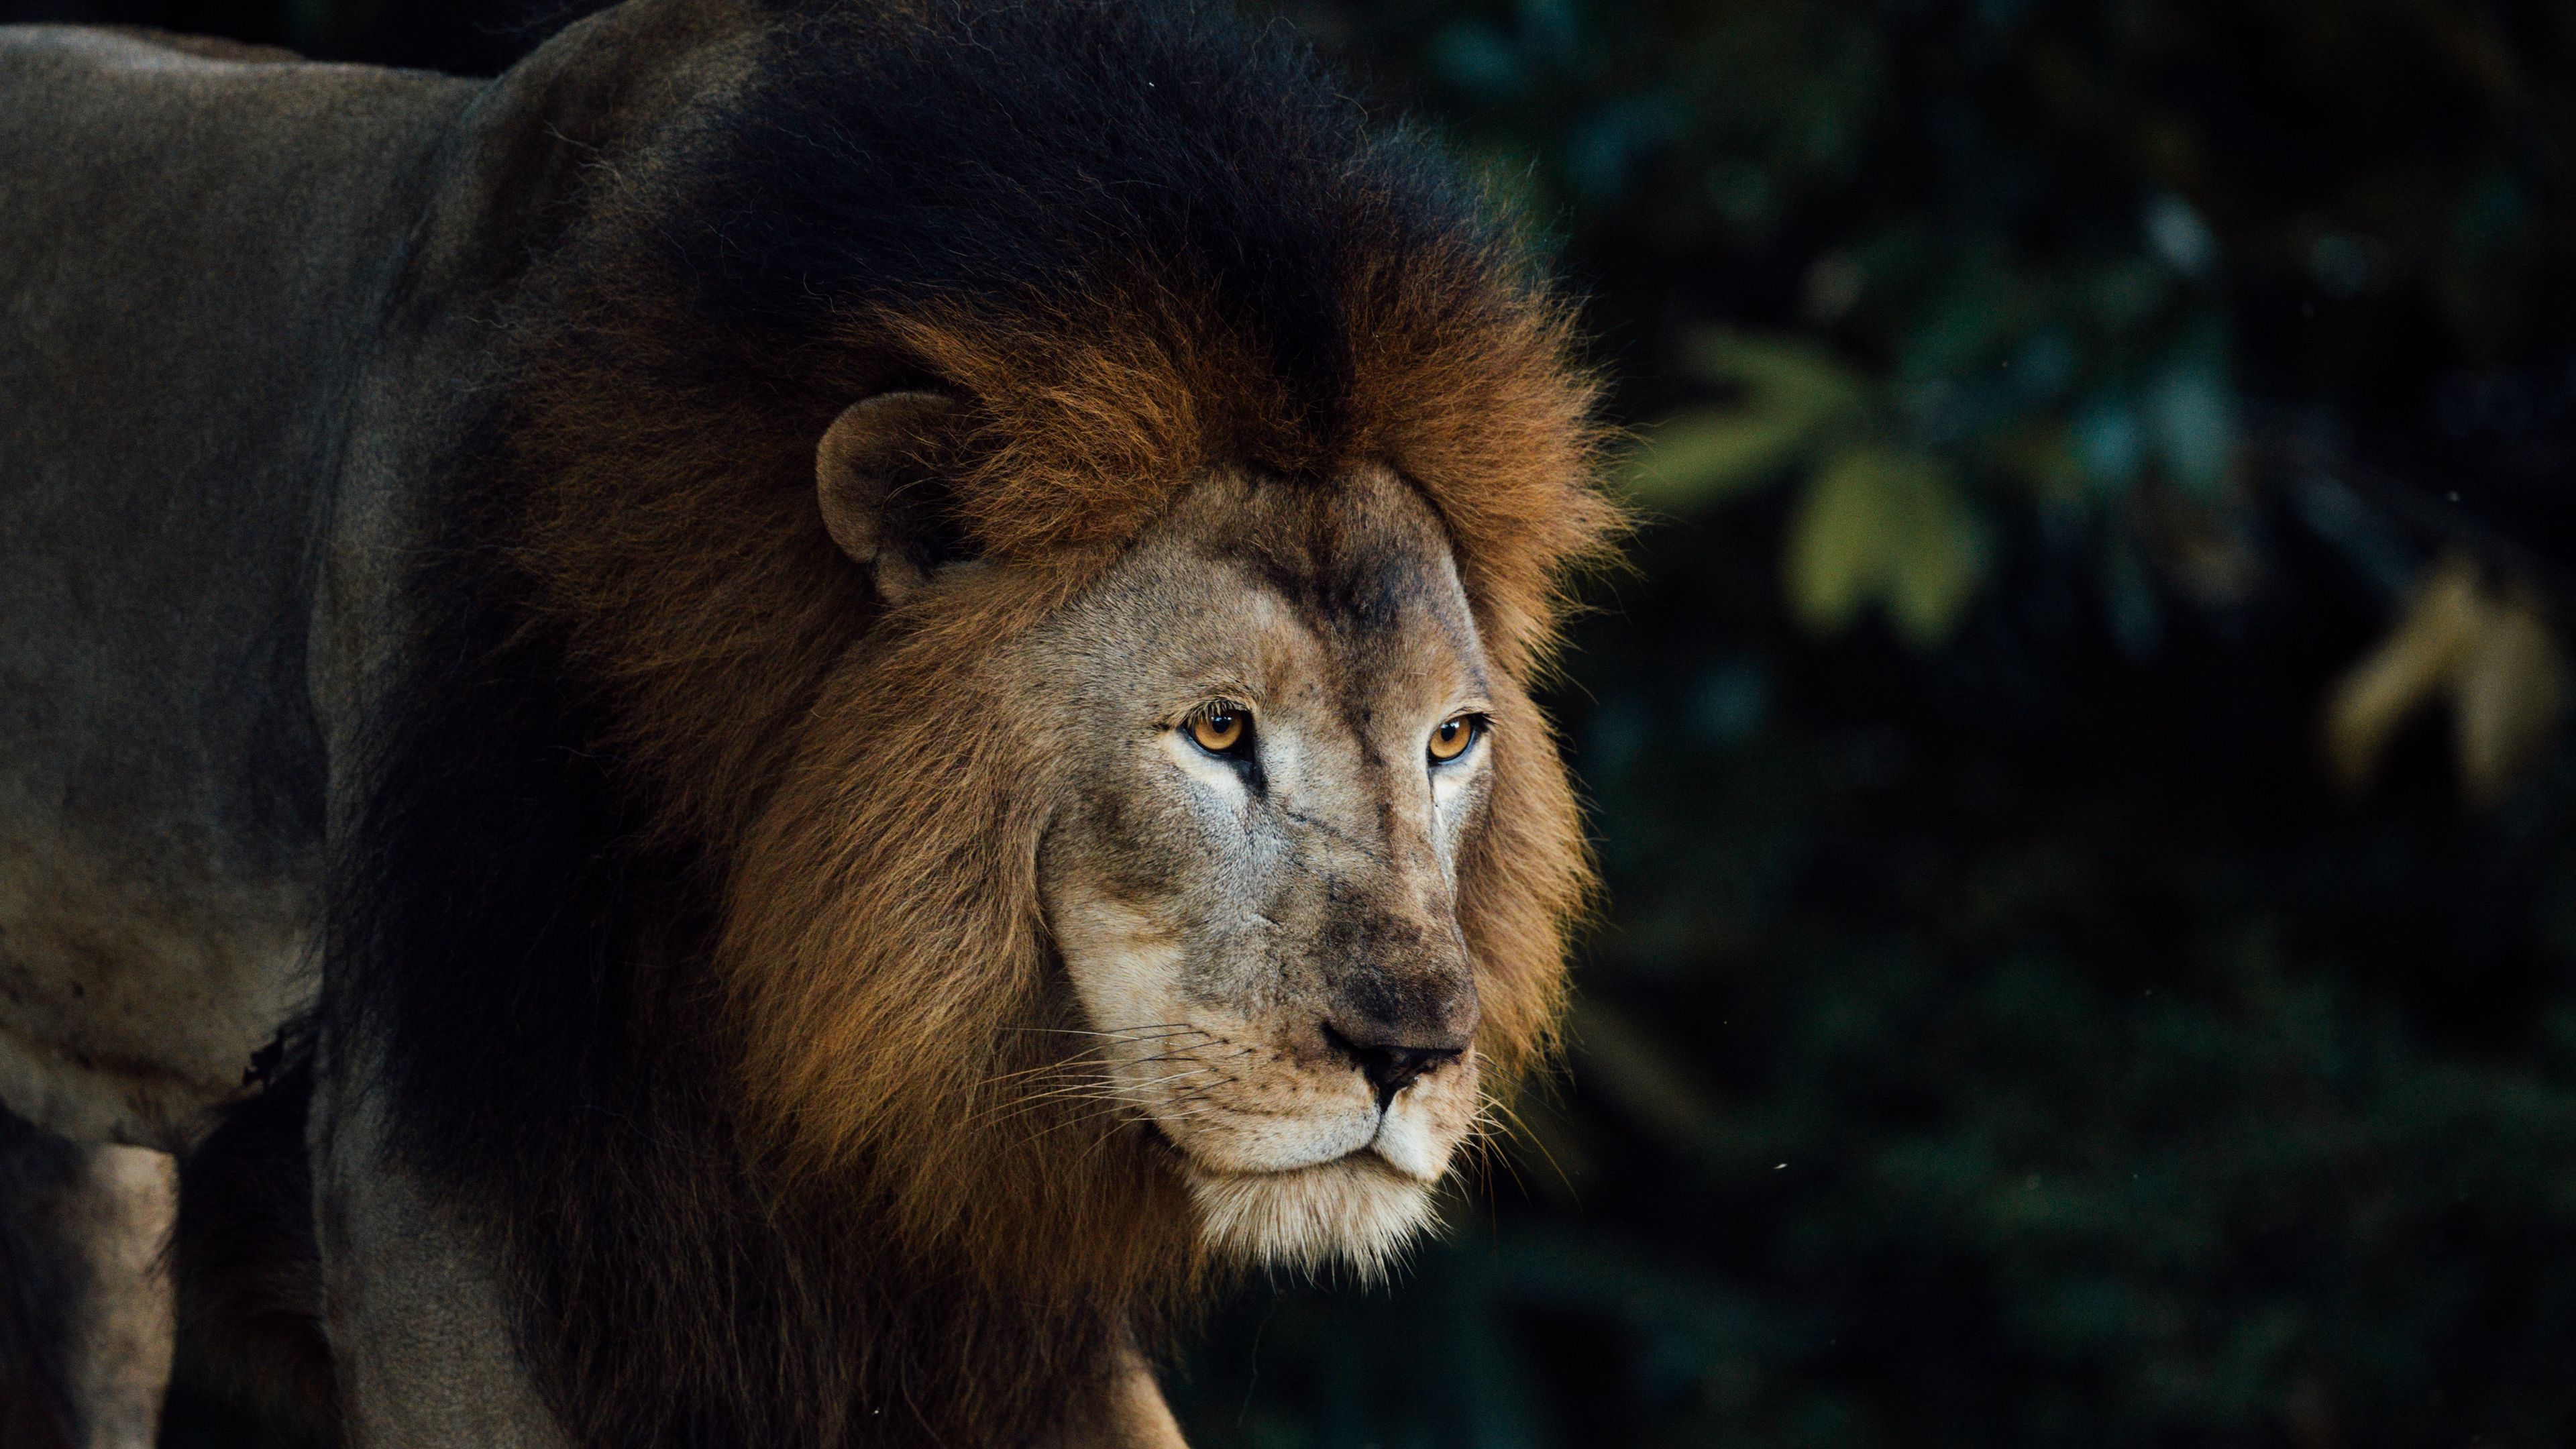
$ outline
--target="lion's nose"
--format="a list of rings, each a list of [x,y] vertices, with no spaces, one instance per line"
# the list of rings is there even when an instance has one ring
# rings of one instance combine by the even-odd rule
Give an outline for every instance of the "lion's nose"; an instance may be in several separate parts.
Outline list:
[[[1327,1023],[1323,1027],[1324,1038],[1338,1051],[1351,1059],[1374,1088],[1380,1110],[1384,1110],[1396,1094],[1423,1076],[1463,1056],[1464,1046],[1439,1044],[1420,1045],[1357,1039]]]

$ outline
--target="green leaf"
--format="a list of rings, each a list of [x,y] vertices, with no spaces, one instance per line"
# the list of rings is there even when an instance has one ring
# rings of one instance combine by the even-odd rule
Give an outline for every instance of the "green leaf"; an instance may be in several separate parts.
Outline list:
[[[1839,633],[1853,622],[1884,578],[1883,535],[1890,523],[1887,498],[1871,453],[1856,449],[1840,455],[1810,479],[1789,528],[1785,574],[1791,605],[1803,624],[1817,633]]]
[[[1709,382],[1739,391],[1734,404],[1685,412],[1652,430],[1622,472],[1628,491],[1642,503],[1680,510],[1714,506],[1773,480],[1827,439],[1835,425],[1862,416],[1869,396],[1862,381],[1823,350],[1793,341],[1714,331],[1700,335],[1690,348],[1692,369]]]
[[[1862,408],[1869,392],[1863,380],[1821,347],[1784,337],[1750,335],[1726,329],[1714,329],[1695,336],[1688,351],[1690,369],[1710,384],[1740,387],[1766,410],[1794,413],[1819,421]]]
[[[1918,649],[1932,649],[1947,641],[1964,615],[1982,579],[1987,556],[1986,537],[1978,517],[1946,471],[1926,460],[1905,494],[1910,513],[1905,530],[1905,546],[1895,560],[1887,593],[1888,611],[1901,636]]]
[[[1820,634],[1845,630],[1871,602],[1881,604],[1900,636],[1916,648],[1933,648],[1948,640],[1983,579],[1987,550],[1983,526],[1944,465],[1926,454],[1869,446],[1847,448],[1829,459],[1811,481],[1790,524],[1784,573],[1791,605],[1803,623]]]
[[[1626,464],[1621,475],[1627,492],[1641,504],[1678,511],[1716,506],[1773,480],[1798,458],[1814,425],[1803,416],[1710,408],[1679,415],[1656,427]]]

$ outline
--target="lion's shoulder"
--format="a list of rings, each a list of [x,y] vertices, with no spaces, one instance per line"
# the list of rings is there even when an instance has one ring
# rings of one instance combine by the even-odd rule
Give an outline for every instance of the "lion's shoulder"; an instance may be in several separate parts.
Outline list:
[[[240,65],[265,65],[303,62],[304,57],[289,49],[213,36],[190,35],[148,26],[119,26],[100,27],[101,34],[131,45],[195,60]]]

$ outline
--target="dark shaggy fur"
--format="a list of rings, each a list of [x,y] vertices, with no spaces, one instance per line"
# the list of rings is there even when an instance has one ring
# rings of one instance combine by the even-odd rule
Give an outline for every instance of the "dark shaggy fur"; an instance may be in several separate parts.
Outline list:
[[[756,77],[596,166],[572,240],[531,279],[488,429],[457,459],[442,548],[416,580],[417,661],[374,741],[377,788],[335,867],[328,989],[334,1038],[375,1042],[411,1163],[480,1215],[519,1289],[521,1347],[577,1443],[606,1446],[1032,1443],[1084,1412],[1133,1324],[1150,1334],[1200,1274],[1186,1200],[1132,1130],[1086,1151],[971,1131],[993,1081],[1053,1051],[1007,1029],[1065,1009],[1042,953],[1013,776],[951,665],[1064,598],[1204,469],[1239,464],[1300,487],[1383,462],[1420,486],[1445,519],[1496,663],[1525,679],[1550,639],[1557,576],[1610,522],[1586,487],[1588,385],[1567,367],[1565,314],[1521,269],[1472,196],[1409,139],[1373,134],[1295,45],[1187,4],[790,7]],[[876,605],[813,511],[814,440],[850,399],[899,383],[959,394],[966,422],[932,451],[945,550],[1011,560],[1015,590],[893,617],[862,647]],[[1562,777],[1533,719],[1464,890],[1488,1005],[1483,1051],[1504,1073],[1542,1048],[1556,1006],[1561,924],[1587,878]],[[963,723],[916,740],[923,708]],[[853,646],[877,660],[854,699]]]
[[[181,1160],[179,1217],[167,1252],[176,1279],[179,1344],[178,1380],[223,1395],[309,1445],[334,1442],[333,1373],[324,1333],[320,1266],[313,1228],[313,1189],[307,1158],[306,1124],[312,1086],[308,1051],[298,1030],[290,1058],[285,1038],[260,1059],[261,1091],[228,1110],[222,1123]]]

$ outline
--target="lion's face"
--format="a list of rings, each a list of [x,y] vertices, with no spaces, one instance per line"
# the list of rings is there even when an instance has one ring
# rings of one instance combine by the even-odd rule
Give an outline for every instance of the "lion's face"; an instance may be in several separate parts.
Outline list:
[[[1491,795],[1491,723],[1511,682],[1489,669],[1441,522],[1412,489],[1380,473],[1331,489],[1213,479],[1197,486],[1103,577],[1023,643],[1022,660],[1056,683],[1051,746],[1060,751],[1060,804],[1042,839],[1037,870],[1046,919],[1112,1095],[1169,1142],[1215,1248],[1260,1262],[1374,1264],[1428,1221],[1431,1192],[1478,1116],[1478,982],[1457,917],[1458,863]]]

